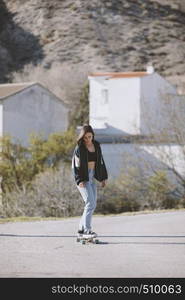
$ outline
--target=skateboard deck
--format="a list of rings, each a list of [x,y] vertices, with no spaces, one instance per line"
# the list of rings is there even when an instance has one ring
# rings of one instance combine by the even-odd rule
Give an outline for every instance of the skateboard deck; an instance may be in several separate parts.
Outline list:
[[[98,241],[97,237],[82,235],[78,235],[76,241],[82,243],[80,244],[85,244],[92,243],[97,244],[99,243],[99,239]]]

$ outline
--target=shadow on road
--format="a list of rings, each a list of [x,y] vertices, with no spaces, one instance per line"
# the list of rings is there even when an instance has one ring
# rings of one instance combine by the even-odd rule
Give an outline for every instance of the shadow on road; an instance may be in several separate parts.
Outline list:
[[[70,238],[70,237],[74,238],[77,236],[75,235],[36,235],[20,234],[0,234],[0,238],[1,236],[4,237],[42,237],[46,238],[50,237],[48,238],[52,237],[50,238],[55,237],[53,238],[60,237],[58,238],[63,237]]]
[[[140,245],[144,244],[169,245],[185,245],[185,240],[184,242],[180,242],[172,241],[174,242],[168,241],[114,241],[99,241],[100,246],[101,245],[110,244],[136,244]],[[149,238],[172,239],[185,238],[185,235],[99,235],[98,238],[124,238]],[[0,234],[0,237],[9,237],[38,238],[76,238],[76,235],[47,235],[49,234],[43,235],[15,234]]]
[[[185,242],[145,242],[141,241],[143,242],[138,242],[132,241],[130,242],[126,241],[124,242],[109,242],[106,244],[134,244],[143,245],[143,244],[147,245],[145,244],[149,245],[153,244],[160,245],[185,245]]]

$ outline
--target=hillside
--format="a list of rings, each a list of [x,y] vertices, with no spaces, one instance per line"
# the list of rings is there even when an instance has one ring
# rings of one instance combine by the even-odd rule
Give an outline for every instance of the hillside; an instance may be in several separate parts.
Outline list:
[[[44,81],[47,86],[67,102],[75,102],[79,94],[79,86],[83,84],[88,72],[95,71],[129,71],[144,70],[147,63],[152,62],[157,71],[178,86],[179,90],[185,92],[185,9],[178,0],[161,1],[147,0],[75,0],[9,0],[1,1],[0,8],[0,59],[1,63],[0,74],[0,82],[36,80]]]

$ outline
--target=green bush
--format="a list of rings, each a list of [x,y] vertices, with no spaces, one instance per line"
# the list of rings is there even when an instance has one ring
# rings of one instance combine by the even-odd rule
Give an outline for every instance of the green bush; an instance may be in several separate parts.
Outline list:
[[[171,208],[170,206],[176,205],[177,202],[170,199],[171,186],[164,171],[157,171],[156,174],[153,175],[149,177],[148,182],[148,199],[149,205],[151,209],[164,208]]]
[[[150,176],[142,176],[136,168],[130,168],[126,174],[121,174],[121,176],[113,181],[108,183],[104,190],[100,189],[99,194],[99,198],[97,207],[96,212],[105,214],[110,213],[120,213],[130,211],[148,210],[161,209],[165,209],[180,208],[185,206],[185,201],[182,199],[173,196],[173,190],[175,187],[168,181],[166,173],[163,171],[158,171]]]
[[[117,182],[113,181],[112,182],[107,184],[107,185],[104,189],[100,189],[99,192],[99,196],[97,205],[96,212],[104,214],[113,213],[120,213],[130,211],[136,211],[140,210],[140,205],[138,201],[130,195],[130,197],[127,193],[126,194],[124,188],[123,190],[121,185],[119,189],[117,186]]]
[[[61,161],[66,161],[71,160],[71,156],[75,143],[75,133],[74,129],[70,128],[69,130],[63,133],[54,133],[49,136],[47,140],[38,135],[32,134],[30,138],[30,143],[28,147],[24,147],[20,144],[14,144],[10,136],[8,136],[1,138],[0,166],[1,188],[3,193],[9,192],[15,189],[20,189],[24,185],[29,185],[35,176],[35,175],[40,173],[49,168],[57,168],[57,167]]]

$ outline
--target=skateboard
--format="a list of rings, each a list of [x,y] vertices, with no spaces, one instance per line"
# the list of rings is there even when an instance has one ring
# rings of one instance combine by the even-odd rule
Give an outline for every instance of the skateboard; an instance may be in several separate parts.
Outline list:
[[[96,244],[100,243],[99,242],[99,239],[98,241],[97,237],[90,236],[86,235],[78,235],[76,241],[79,242],[84,245],[85,244],[91,243]]]

